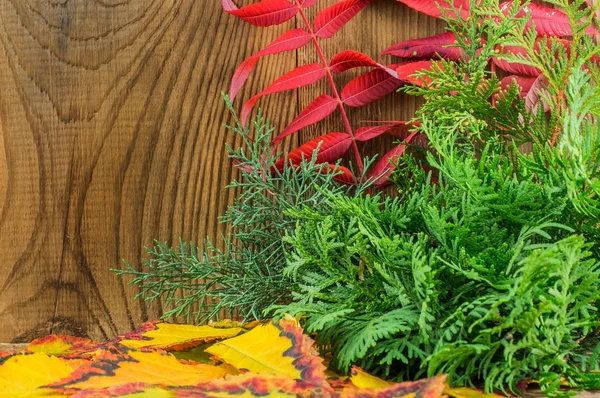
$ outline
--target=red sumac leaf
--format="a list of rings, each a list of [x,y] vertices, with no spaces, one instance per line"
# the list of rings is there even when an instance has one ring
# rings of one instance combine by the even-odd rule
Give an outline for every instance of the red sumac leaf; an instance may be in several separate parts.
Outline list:
[[[280,142],[283,138],[300,130],[301,129],[318,122],[322,120],[335,111],[339,104],[337,100],[328,95],[321,95],[314,100],[287,126],[283,132],[273,139],[273,143],[276,144]]]
[[[287,161],[295,165],[300,164],[303,159],[310,160],[315,150],[319,147],[316,163],[326,163],[333,162],[341,158],[348,150],[352,142],[352,138],[348,133],[332,132],[314,139],[304,144],[292,151],[287,155]],[[276,167],[281,170],[286,158],[282,158],[276,163]]]
[[[417,61],[399,65],[396,70],[401,81],[408,82],[418,86],[425,86],[430,83],[428,77],[422,77],[424,78],[414,76],[414,74],[420,71],[432,69],[431,68],[436,61]]]
[[[403,155],[407,145],[417,134],[417,132],[413,132],[406,138],[405,143],[397,146],[386,154],[378,161],[370,172],[369,176],[378,180],[373,184],[376,186],[384,186],[391,183],[387,180],[396,167],[394,163],[397,159]]]
[[[501,89],[506,89],[515,82],[520,88],[521,90],[521,95],[524,97],[530,90],[533,84],[537,79],[538,77],[530,76],[511,75],[506,77],[501,80],[500,85]]]
[[[323,172],[330,173],[335,172],[334,180],[342,184],[350,185],[354,185],[356,181],[354,176],[352,172],[346,167],[340,165],[332,164],[328,164],[323,167]]]
[[[339,30],[363,9],[373,0],[344,0],[326,8],[319,12],[314,21],[314,31],[316,36],[322,38],[329,38],[336,34]]]
[[[319,0],[304,0],[304,1],[301,5],[302,8],[307,8],[313,6]]]
[[[321,64],[316,63],[300,66],[277,79],[263,91],[249,99],[243,106],[241,116],[242,124],[245,125],[249,115],[257,101],[262,97],[269,94],[295,89],[313,84],[323,78],[326,74],[325,70]]]
[[[514,62],[509,62],[503,59],[496,57],[492,57],[492,62],[498,67],[505,71],[516,74],[530,76],[538,76],[542,73],[538,68],[520,63]],[[527,52],[524,48],[515,46],[504,46],[500,51],[505,54],[522,55],[527,59]]]
[[[450,10],[451,9],[450,2],[443,0],[398,0],[413,9],[420,12],[433,17],[438,18],[442,17],[442,13],[439,8]],[[454,0],[453,5],[459,12],[461,18],[465,19],[469,17],[470,4],[470,0]],[[448,11],[447,14],[448,18],[456,19],[456,16],[453,11]]]
[[[332,58],[330,62],[330,69],[335,73],[341,73],[345,71],[353,68],[362,67],[377,67],[380,65],[368,56],[362,53],[356,51],[350,50],[346,50],[339,53]]]
[[[458,61],[464,55],[464,51],[456,47],[445,47],[456,44],[456,35],[452,32],[446,32],[441,34],[419,39],[404,41],[393,45],[382,52],[381,55],[391,55],[404,58],[433,58],[437,56],[454,61]]]
[[[540,103],[542,103],[545,112],[549,112],[549,107],[547,103],[544,102],[540,94],[545,91],[548,84],[548,81],[544,75],[539,75],[530,87],[527,93],[524,97],[525,103],[528,111],[535,114]]]
[[[383,134],[393,132],[394,137],[402,138],[406,138],[407,134],[412,126],[412,125],[405,122],[397,122],[397,123],[386,125],[381,125],[365,127],[360,128],[355,131],[355,139],[358,141],[367,141],[379,136]]]
[[[341,98],[344,104],[353,107],[360,107],[382,98],[387,95],[392,93],[398,89],[403,83],[384,70],[378,69],[366,73],[350,81],[343,89],[341,93]],[[394,64],[391,68],[396,68]]]
[[[312,40],[312,36],[302,28],[291,30],[281,35],[263,49],[245,60],[236,70],[232,79],[230,91],[230,98],[233,100],[250,75],[260,57],[268,55],[272,55],[301,48],[307,44]]]
[[[232,0],[222,0],[222,5],[225,11],[253,25],[263,27],[280,24],[289,20],[295,16],[299,9],[298,7],[287,0],[263,0],[253,4],[240,8],[235,5]]]
[[[531,18],[527,23],[527,27],[534,25],[537,33],[541,36],[572,36],[571,24],[567,15],[563,11],[533,3],[529,3],[522,11],[516,15],[521,18],[530,12]],[[499,5],[501,9],[504,13],[508,13],[512,5],[512,1],[508,1]],[[589,27],[585,30],[587,34],[595,35],[599,33],[594,27]]]

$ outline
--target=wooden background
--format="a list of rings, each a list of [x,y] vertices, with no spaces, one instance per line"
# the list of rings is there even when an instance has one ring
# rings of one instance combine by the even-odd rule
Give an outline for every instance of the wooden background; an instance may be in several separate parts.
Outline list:
[[[220,97],[238,63],[296,24],[293,20],[280,27],[257,28],[237,20],[222,11],[219,0],[0,0],[0,342],[23,342],[50,333],[64,333],[106,339],[139,326],[143,321],[161,316],[160,305],[132,300],[138,290],[108,270],[123,267],[122,258],[139,267],[146,246],[156,239],[163,241],[201,241],[206,235],[215,237],[224,230],[217,221],[235,194],[224,187],[235,176],[224,152],[224,143],[234,143],[236,138],[220,126],[230,118]],[[376,0],[333,39],[322,41],[327,58],[344,49],[355,49],[376,58],[381,50],[394,43],[443,31],[442,23],[417,13],[394,0]],[[317,62],[315,51],[311,47],[262,61],[241,95],[245,99],[300,63]],[[269,96],[258,104],[280,128],[316,96],[328,90],[325,79],[322,84],[295,92]],[[407,119],[418,105],[414,98],[397,94],[350,114],[354,126],[367,119]],[[333,117],[293,138],[287,145],[296,145],[318,134],[341,129],[339,118]],[[349,71],[337,79],[340,85],[356,76]],[[380,142],[368,150],[381,152],[390,143]],[[336,0],[319,0],[317,7],[333,4]],[[252,0],[238,0],[238,5],[250,4]]]

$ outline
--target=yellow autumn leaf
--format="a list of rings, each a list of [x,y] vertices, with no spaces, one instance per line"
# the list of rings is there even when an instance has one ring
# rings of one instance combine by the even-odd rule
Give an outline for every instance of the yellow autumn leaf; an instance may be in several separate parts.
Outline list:
[[[13,355],[0,361],[0,397],[4,398],[23,397],[48,397],[61,396],[56,394],[51,390],[39,388],[41,387],[56,382],[69,376],[74,370],[68,361],[55,357],[51,357],[44,353],[27,353]]]
[[[492,394],[487,394],[482,391],[474,389],[463,387],[451,388],[447,387],[444,391],[445,394],[451,397],[458,398],[497,398],[501,396]]]
[[[304,387],[289,377],[273,375],[259,375],[248,373],[242,375],[219,380],[189,388],[183,389],[172,389],[176,393],[177,397],[189,397],[226,398],[230,397],[241,398],[263,397],[274,398],[290,398],[300,396],[307,396],[311,395],[316,397],[321,396],[318,392],[305,390]]]
[[[42,338],[36,339],[29,344],[25,350],[27,352],[32,352],[45,353],[49,355],[55,355],[68,354],[76,352],[88,352],[96,349],[99,343],[93,342],[92,340],[85,338],[80,338],[69,336],[48,335],[48,336]]]
[[[309,383],[326,391],[330,391],[331,387],[327,384],[324,372],[325,368],[322,363],[322,359],[318,355],[313,346],[313,342],[303,331],[294,319],[287,319],[276,323],[270,323],[258,326],[245,334],[214,344],[205,351],[240,370],[246,370],[255,374],[266,373],[284,376]]]
[[[351,373],[350,380],[354,386],[362,389],[367,388],[383,388],[388,387],[393,385],[394,383],[389,382],[379,378],[371,375],[365,372],[361,369],[357,367],[353,367]]]
[[[160,348],[166,350],[179,350],[193,347],[208,341],[236,336],[243,330],[241,327],[221,328],[217,328],[209,326],[202,326],[148,322],[139,329],[133,332],[128,333],[121,337],[114,340],[130,348]]]
[[[177,396],[174,393],[160,388],[151,388],[142,392],[134,393],[120,396],[123,398],[173,398]]]
[[[378,379],[365,373],[357,379],[358,384],[364,384],[359,388],[355,383],[344,388],[341,395],[345,398],[377,398],[381,397],[426,398],[440,398],[444,397],[444,389],[447,388],[445,375],[436,376],[428,379],[397,383],[389,383],[382,380],[377,381],[372,379]],[[352,370],[354,374],[357,368]]]
[[[58,391],[70,393],[75,393],[82,390],[98,390],[133,383],[140,383],[151,386],[191,386],[201,383],[205,383],[216,379],[223,378],[226,374],[225,370],[215,366],[201,364],[187,365],[182,363],[171,354],[163,351],[139,351],[131,350],[126,353],[121,353],[115,350],[101,349],[96,355],[94,359],[76,371],[68,378],[50,386]]]

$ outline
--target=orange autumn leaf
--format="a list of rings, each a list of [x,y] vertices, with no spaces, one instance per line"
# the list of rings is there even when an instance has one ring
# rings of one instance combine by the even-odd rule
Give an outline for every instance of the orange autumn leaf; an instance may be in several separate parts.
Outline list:
[[[221,398],[230,397],[259,397],[282,398],[302,396],[311,392],[303,390],[301,386],[291,378],[284,376],[257,375],[248,373],[237,377],[230,377],[194,387],[174,389],[178,398],[191,397]]]
[[[206,351],[221,360],[241,370],[246,370],[253,373],[267,373],[284,376],[310,384],[315,388],[322,388],[327,391],[331,391],[331,387],[327,384],[325,376],[325,367],[313,346],[313,340],[303,334],[303,330],[294,319],[287,319],[276,323],[270,323],[258,326],[245,334],[217,343],[210,347]]]
[[[25,350],[26,352],[43,353],[51,355],[71,354],[77,352],[86,352],[94,350],[98,347],[98,343],[86,338],[80,338],[69,336],[49,335],[42,338],[36,339],[29,344]]]
[[[160,348],[169,351],[177,351],[194,347],[201,344],[218,339],[229,338],[237,335],[243,330],[240,326],[232,327],[223,327],[201,326],[177,324],[172,324],[155,321],[144,323],[141,328],[117,338],[112,342],[117,342],[130,348]]]
[[[97,390],[134,383],[156,386],[190,386],[211,381],[215,379],[223,378],[227,373],[224,369],[214,366],[201,364],[187,365],[180,362],[171,354],[161,350],[151,351],[145,351],[129,350],[124,347],[117,347],[109,349],[101,349],[96,352],[93,359],[75,371],[68,377],[49,386],[58,391],[68,393],[76,393],[83,390]]]
[[[40,388],[48,384],[53,383],[66,377],[75,370],[68,361],[42,353],[23,353],[13,355],[0,359],[0,397],[4,398],[23,397],[53,397],[58,396],[51,390]]]
[[[387,386],[379,382],[374,382],[380,386],[368,387],[364,387],[360,388],[355,385],[346,387],[342,392],[342,396],[346,398],[377,398],[398,397],[415,398],[413,397],[426,398],[438,398],[445,397],[444,390],[447,387],[445,374],[427,379],[410,382],[395,383]],[[364,378],[361,382],[369,381]]]

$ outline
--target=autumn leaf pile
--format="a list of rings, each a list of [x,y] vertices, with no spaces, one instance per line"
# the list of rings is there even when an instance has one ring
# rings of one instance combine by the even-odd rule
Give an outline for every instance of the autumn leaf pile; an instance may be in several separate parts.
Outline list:
[[[242,324],[232,321],[223,321],[202,326],[168,324],[155,321],[146,323],[139,329],[107,342],[99,343],[83,338],[51,335],[34,341],[23,351],[11,353],[0,353],[0,397],[53,397],[70,396],[82,398],[97,397],[213,397],[244,396],[282,397],[305,396],[334,397],[390,397],[419,396],[429,398],[441,397],[450,394],[457,398],[480,395],[476,390],[447,389],[444,375],[414,382],[390,383],[369,375],[355,367],[350,377],[340,377],[326,370],[323,359],[318,356],[310,339],[294,319],[290,318],[277,322]]]

